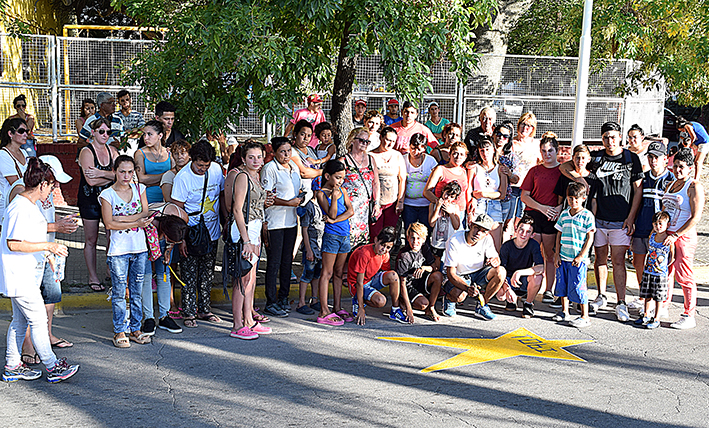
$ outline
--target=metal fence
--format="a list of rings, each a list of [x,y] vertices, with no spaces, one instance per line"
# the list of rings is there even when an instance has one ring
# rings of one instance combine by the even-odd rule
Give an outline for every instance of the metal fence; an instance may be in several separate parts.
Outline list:
[[[93,98],[101,91],[117,92],[120,88],[131,91],[134,110],[150,116],[146,101],[139,87],[125,87],[120,84],[122,72],[132,58],[153,46],[155,42],[138,40],[81,38],[31,35],[19,39],[0,35],[2,47],[0,90],[3,102],[0,106],[0,114],[14,114],[11,101],[19,92],[28,95],[28,111],[37,117],[38,135],[52,136],[54,140],[76,133],[74,126],[83,98]],[[521,114],[528,111],[535,113],[538,121],[538,135],[546,131],[554,131],[562,140],[571,138],[574,112],[577,58],[482,55],[478,72],[461,83],[450,70],[450,63],[443,61],[433,66],[431,78],[433,92],[416,101],[422,106],[420,119],[423,123],[428,119],[427,104],[434,100],[439,103],[442,117],[461,123],[466,130],[478,125],[478,113],[484,106],[491,106],[498,112],[498,122],[509,119],[516,122]],[[601,124],[612,119],[625,127],[637,122],[650,133],[661,133],[665,89],[644,91],[632,96],[620,97],[615,92],[635,65],[631,60],[601,62],[590,75],[584,139],[597,140]],[[398,97],[384,77],[379,55],[358,59],[353,99],[366,99],[369,109],[385,110],[386,101]],[[269,126],[255,110],[236,125],[228,125],[232,133],[241,136],[266,136]],[[331,106],[331,98],[325,94],[324,108],[327,117]],[[294,104],[292,109],[303,108],[304,104]]]

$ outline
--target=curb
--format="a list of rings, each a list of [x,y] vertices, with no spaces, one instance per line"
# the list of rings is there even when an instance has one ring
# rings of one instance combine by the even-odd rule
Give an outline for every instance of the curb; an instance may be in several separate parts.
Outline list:
[[[75,311],[93,309],[107,309],[111,308],[111,302],[107,300],[105,292],[95,292],[93,293],[67,293],[63,294],[61,302],[56,304],[56,310]],[[227,305],[231,303],[231,300],[225,298],[221,284],[215,283],[211,291],[211,301],[213,305]],[[699,284],[709,284],[709,266],[694,267],[695,281]],[[11,301],[7,297],[0,299],[0,313],[5,314],[12,314]],[[627,285],[630,290],[638,290],[638,286],[634,272],[628,268]],[[262,302],[266,300],[265,291],[265,286],[257,286],[255,292],[255,302]],[[298,299],[299,295],[298,284],[291,284],[289,299]],[[591,268],[588,273],[588,286],[596,286],[595,276]],[[609,270],[608,281],[608,286],[613,284],[612,270]],[[176,299],[180,298],[180,290],[176,290]],[[229,296],[232,296],[233,290],[228,286]],[[332,296],[332,283],[330,287],[329,295]]]

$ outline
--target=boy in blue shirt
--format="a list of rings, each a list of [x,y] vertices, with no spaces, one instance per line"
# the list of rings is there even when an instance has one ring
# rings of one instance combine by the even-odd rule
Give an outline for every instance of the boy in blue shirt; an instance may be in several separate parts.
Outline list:
[[[554,322],[569,321],[570,325],[578,328],[590,326],[587,286],[588,253],[593,241],[595,228],[595,219],[592,213],[583,207],[586,196],[586,189],[584,185],[576,182],[571,182],[567,189],[567,198],[568,208],[562,212],[554,227],[558,230],[556,244],[557,252],[555,256],[556,274],[556,284],[555,295],[562,298],[562,310],[553,317]],[[569,300],[581,305],[582,315],[574,320],[570,320],[569,309]]]

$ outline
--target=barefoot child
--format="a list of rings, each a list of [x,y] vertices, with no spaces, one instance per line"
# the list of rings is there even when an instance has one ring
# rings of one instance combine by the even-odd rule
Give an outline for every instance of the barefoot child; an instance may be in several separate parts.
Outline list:
[[[395,271],[390,270],[390,251],[393,246],[395,238],[395,231],[393,227],[385,227],[377,236],[374,243],[362,246],[353,251],[348,263],[348,282],[351,295],[352,293],[353,312],[358,325],[365,325],[365,309],[367,305],[377,308],[383,307],[386,303],[386,297],[379,291],[388,285],[392,301],[392,305],[389,318],[401,322],[413,323],[414,319],[409,299],[405,288],[401,287],[398,275]],[[401,302],[406,310],[406,316],[400,308]]]
[[[429,223],[433,229],[431,239],[432,252],[436,259],[434,265],[435,267],[440,268],[440,264],[448,239],[457,231],[461,229],[461,220],[462,214],[459,209],[456,201],[462,190],[460,184],[456,181],[450,181],[443,187],[441,195],[437,203],[429,205]]]
[[[587,286],[586,282],[587,278],[588,252],[593,241],[593,237],[596,229],[594,216],[591,212],[583,207],[586,196],[586,189],[584,185],[573,181],[567,188],[567,201],[569,208],[563,210],[554,227],[558,231],[556,239],[556,248],[561,249],[555,253],[556,279],[556,286],[555,295],[562,298],[562,311],[556,314],[552,319],[556,321],[566,321],[570,320],[569,309],[569,300],[581,305],[582,312],[581,316],[569,322],[570,325],[578,328],[590,326]]]
[[[341,308],[342,278],[343,270],[350,248],[350,231],[349,218],[353,216],[354,211],[347,191],[341,187],[345,176],[345,165],[337,160],[330,160],[325,163],[322,175],[322,189],[318,191],[316,197],[322,211],[325,224],[322,249],[323,267],[319,285],[320,311],[316,322],[329,325],[339,326],[346,322],[351,322],[355,319],[345,310]],[[333,313],[330,313],[328,303],[328,289],[331,276],[333,280]]]
[[[651,303],[654,299],[655,316],[659,312],[662,302],[667,299],[668,289],[668,268],[674,257],[674,249],[672,245],[665,245],[664,242],[668,235],[667,231],[670,215],[663,210],[654,214],[652,220],[653,232],[649,239],[647,256],[640,286],[640,298],[644,299],[644,315],[635,321],[636,326],[644,326],[649,329],[656,329],[661,325],[657,316],[650,317]]]
[[[411,224],[407,231],[406,237],[408,245],[398,254],[396,266],[396,270],[401,282],[402,288],[406,289],[410,301],[413,308],[419,310],[424,310],[426,315],[433,321],[439,321],[439,317],[435,310],[435,304],[440,292],[443,276],[433,265],[435,259],[428,246],[424,245],[429,230],[422,224],[417,222]]]

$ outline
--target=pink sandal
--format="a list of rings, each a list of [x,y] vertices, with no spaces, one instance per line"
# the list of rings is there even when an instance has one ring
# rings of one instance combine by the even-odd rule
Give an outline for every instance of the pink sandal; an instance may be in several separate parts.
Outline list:
[[[330,313],[330,314],[324,317],[317,317],[317,323],[319,323],[334,326],[341,326],[345,323],[344,322],[336,313]]]
[[[353,322],[354,320],[354,318],[350,313],[343,309],[340,309],[342,310],[336,312],[337,315],[346,322]]]

